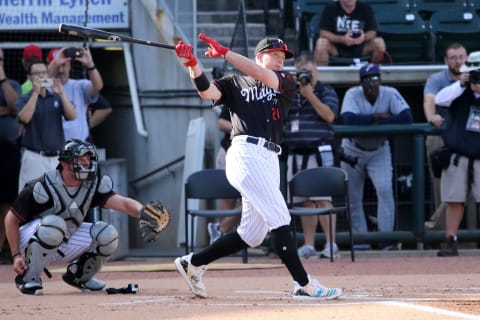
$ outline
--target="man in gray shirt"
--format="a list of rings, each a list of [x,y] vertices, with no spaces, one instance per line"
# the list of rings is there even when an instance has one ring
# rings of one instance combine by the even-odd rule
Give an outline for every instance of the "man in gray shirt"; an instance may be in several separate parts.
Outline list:
[[[347,172],[349,179],[348,184],[351,207],[352,228],[354,232],[364,233],[368,231],[363,206],[363,193],[366,174],[370,177],[375,188],[378,201],[377,211],[378,231],[394,231],[395,214],[392,180],[393,173],[390,146],[387,137],[374,137],[363,137],[343,138],[342,143],[345,154],[357,159],[357,164],[353,167],[349,164],[342,162],[341,167]],[[376,64],[366,64],[360,70],[360,86],[351,87],[346,93],[343,101],[341,114],[345,125],[369,125],[402,123],[407,124],[411,123],[413,118],[409,106],[405,100],[395,88],[381,85],[380,67]],[[366,245],[356,246],[357,249],[369,249]]]

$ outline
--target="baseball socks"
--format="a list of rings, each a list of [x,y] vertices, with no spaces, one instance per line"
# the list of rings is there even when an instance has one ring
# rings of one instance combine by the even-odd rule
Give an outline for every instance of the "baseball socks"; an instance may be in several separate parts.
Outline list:
[[[207,265],[213,261],[226,256],[230,255],[239,251],[243,249],[247,245],[241,238],[236,231],[224,235],[205,249],[199,252],[194,254],[191,259],[191,265],[198,266]]]
[[[274,248],[282,261],[288,269],[294,280],[302,286],[305,286],[309,281],[308,276],[301,262],[293,239],[291,234],[289,225],[285,225],[271,231]]]

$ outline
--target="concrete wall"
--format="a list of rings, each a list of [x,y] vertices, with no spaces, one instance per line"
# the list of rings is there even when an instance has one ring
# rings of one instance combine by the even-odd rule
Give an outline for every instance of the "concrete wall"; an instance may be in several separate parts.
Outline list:
[[[113,105],[113,113],[103,124],[93,130],[93,136],[96,144],[106,149],[107,158],[126,158],[128,182],[138,178],[184,155],[187,128],[190,120],[203,116],[207,124],[205,167],[213,166],[213,159],[220,137],[217,127],[215,111],[210,108],[210,103],[202,101],[195,92],[187,93],[183,98],[173,94],[171,98],[165,98],[165,90],[194,90],[186,69],[176,57],[172,50],[140,45],[132,45],[132,52],[141,107],[144,123],[148,136],[144,137],[137,133],[128,89],[123,54],[110,54],[101,58],[106,87],[104,93]],[[176,248],[177,219],[179,214],[180,195],[182,187],[183,161],[168,169],[153,175],[149,178],[128,187],[128,194],[142,202],[153,200],[161,200],[172,212],[171,227],[167,228],[156,242],[145,246],[138,238],[136,221],[130,218],[129,227],[130,248],[145,248],[158,253],[165,249]],[[139,38],[168,43],[170,40],[162,37],[150,15],[139,1],[131,1],[132,35]]]

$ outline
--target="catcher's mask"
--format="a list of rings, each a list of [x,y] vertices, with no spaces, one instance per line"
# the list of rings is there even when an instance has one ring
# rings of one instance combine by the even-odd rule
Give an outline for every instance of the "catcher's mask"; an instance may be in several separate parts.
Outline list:
[[[77,139],[73,139],[68,141],[60,152],[58,160],[73,164],[72,165],[74,174],[76,179],[82,181],[90,181],[95,179],[97,172],[97,157],[96,148],[92,144]],[[79,157],[89,156],[88,168],[86,164],[79,161]]]

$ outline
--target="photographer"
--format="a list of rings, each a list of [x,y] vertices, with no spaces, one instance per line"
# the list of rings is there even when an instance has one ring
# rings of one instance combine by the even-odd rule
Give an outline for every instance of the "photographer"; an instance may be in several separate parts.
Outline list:
[[[34,88],[28,93],[17,99],[16,104],[18,111],[18,119],[25,129],[22,145],[23,150],[21,160],[19,183],[18,187],[19,192],[24,188],[25,183],[41,176],[47,171],[55,169],[58,163],[58,155],[65,142],[64,132],[62,124],[62,119],[69,120],[75,119],[77,114],[75,108],[71,102],[69,97],[65,92],[59,80],[51,81],[47,76],[47,67],[43,61],[38,61],[30,63],[28,72]]]
[[[70,98],[76,109],[78,118],[74,121],[67,121],[63,123],[66,140],[77,139],[84,141],[89,140],[90,130],[88,115],[88,107],[97,101],[100,91],[103,87],[103,80],[93,60],[90,50],[87,48],[82,48],[68,47],[70,48],[54,49],[50,50],[47,58],[49,75],[53,78],[60,79],[63,89]],[[70,74],[72,61],[81,63],[86,69],[88,73],[89,79],[71,79]]]
[[[284,131],[285,143],[288,147],[289,155],[287,177],[289,181],[296,172],[305,169],[320,166],[333,166],[333,155],[332,146],[334,135],[332,124],[338,112],[339,104],[338,97],[334,89],[317,81],[317,69],[312,55],[302,54],[295,60],[295,67],[297,74],[298,87],[293,106],[289,110],[286,127]],[[333,254],[334,258],[338,257],[338,248],[335,242],[335,228],[331,236],[328,232],[328,216],[302,216],[301,219],[305,242],[303,246],[298,249],[299,257],[308,258],[316,256],[315,246],[315,232],[319,221],[325,233],[326,241],[324,249],[321,253],[321,257],[330,258]],[[303,207],[332,207],[330,198],[311,198],[309,199],[294,199],[295,202],[303,202]],[[336,216],[332,215],[333,225],[336,226]],[[330,252],[330,240],[333,244],[334,252]],[[315,130],[314,134],[309,130]]]
[[[436,254],[441,257],[450,256],[458,256],[457,234],[464,214],[464,205],[471,193],[477,204],[477,210],[480,199],[480,146],[478,142],[480,137],[480,50],[469,54],[466,62],[461,66],[460,71],[466,75],[439,91],[435,97],[435,103],[440,106],[448,107],[449,112],[446,126],[442,134],[445,145],[451,152],[450,165],[442,171],[441,180],[441,201],[447,203],[446,216],[446,246]]]

